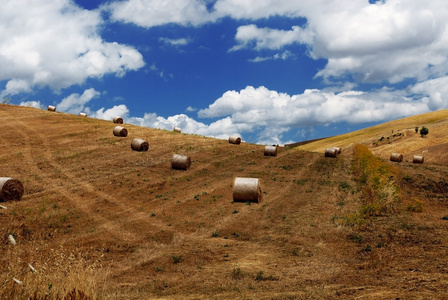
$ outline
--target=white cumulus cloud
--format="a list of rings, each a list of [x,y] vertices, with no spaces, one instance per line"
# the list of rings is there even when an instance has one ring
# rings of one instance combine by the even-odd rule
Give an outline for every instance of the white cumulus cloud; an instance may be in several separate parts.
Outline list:
[[[144,63],[142,55],[133,47],[112,42],[105,42],[98,33],[103,22],[100,11],[91,11],[80,8],[71,0],[35,0],[33,1],[0,1],[1,6],[0,13],[0,81],[7,81],[5,89],[0,92],[0,97],[31,91],[34,87],[49,87],[56,90],[83,83],[87,78],[99,78],[106,74],[113,74],[120,76],[131,70],[136,70],[142,67]]]
[[[107,4],[102,7],[105,10],[110,11],[112,20],[135,24],[139,26],[147,28],[171,23],[175,23],[185,25],[199,25],[212,19],[204,2],[200,0],[128,0],[126,1],[118,1]]]
[[[56,105],[58,110],[59,111],[73,114],[77,114],[84,111],[88,102],[94,98],[99,96],[101,93],[92,88],[85,90],[80,96],[78,93],[74,93],[63,99],[60,103]]]
[[[249,86],[240,91],[229,91],[224,94],[207,108],[198,112],[199,118],[215,118],[230,119],[229,123],[236,127],[240,128],[242,133],[258,129],[258,143],[277,143],[282,140],[282,134],[293,129],[297,130],[304,128],[341,122],[356,124],[367,122],[379,122],[426,112],[430,110],[428,103],[424,97],[415,99],[401,91],[387,89],[383,89],[370,92],[352,91],[339,92],[320,90],[305,90],[303,94],[291,95],[270,90],[262,86],[257,88]]]

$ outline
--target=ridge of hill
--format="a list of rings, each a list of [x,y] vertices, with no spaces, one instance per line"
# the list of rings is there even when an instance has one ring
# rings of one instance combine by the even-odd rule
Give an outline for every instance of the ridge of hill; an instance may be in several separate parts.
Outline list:
[[[244,143],[235,146],[224,140],[123,124],[130,134],[125,138],[112,136],[112,131],[116,124],[107,121],[10,105],[0,105],[0,177],[12,177],[23,181],[25,193],[21,201],[0,203],[8,209],[0,209],[0,293],[2,299],[56,299],[70,296],[74,299],[332,299],[424,298],[442,299],[448,286],[448,247],[447,164],[429,160],[420,166],[406,162],[398,164],[376,158],[361,146],[346,147],[338,158],[327,158],[321,153],[282,147],[276,157],[263,156],[264,146]],[[240,203],[232,201],[233,177],[255,177],[260,179],[263,193],[262,203]],[[173,153],[191,156],[192,164],[188,171],[172,170],[170,164]],[[133,151],[130,146],[133,138],[145,138],[150,144],[148,152]],[[424,121],[420,125],[431,124],[428,138],[436,132],[434,124]],[[335,140],[323,141],[322,147],[334,146]]]
[[[376,155],[384,159],[389,159],[391,153],[395,152],[403,154],[405,160],[412,161],[413,155],[421,155],[425,156],[425,160],[430,163],[448,163],[448,140],[447,136],[448,130],[448,109],[445,109],[400,119],[337,136],[323,139],[300,145],[297,149],[324,153],[325,149],[329,145],[345,148],[349,147],[355,143],[364,144]],[[429,134],[423,138],[419,134],[414,131],[417,126],[420,130],[423,126],[429,128]]]

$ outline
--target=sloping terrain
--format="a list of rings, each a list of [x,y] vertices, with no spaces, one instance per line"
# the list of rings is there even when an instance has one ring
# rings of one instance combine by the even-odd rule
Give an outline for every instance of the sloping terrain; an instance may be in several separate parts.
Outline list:
[[[327,158],[320,153],[281,148],[277,157],[263,156],[264,146],[249,144],[233,145],[221,140],[124,124],[130,134],[126,138],[112,136],[113,122],[23,107],[0,105],[0,177],[13,177],[22,181],[26,192],[21,201],[0,203],[8,209],[0,209],[0,269],[0,299],[53,299],[71,294],[73,299],[313,299],[443,298],[448,286],[448,235],[448,199],[447,164],[429,160],[421,165],[376,160],[367,152],[348,145],[337,159]],[[255,177],[261,179],[263,195],[262,203],[237,203],[232,201],[233,177]],[[191,156],[192,164],[188,171],[171,170],[170,164],[173,153]],[[148,152],[132,151],[130,145],[133,138],[146,138],[150,145]],[[427,139],[436,132],[432,126]]]
[[[448,109],[413,116],[392,121],[368,128],[333,137],[319,140],[299,146],[298,149],[324,153],[326,147],[332,145],[344,148],[349,147],[355,143],[365,144],[376,155],[384,159],[389,159],[390,155],[395,152],[403,154],[405,160],[412,162],[413,155],[421,155],[425,157],[425,161],[429,163],[439,163],[448,164],[448,134]],[[429,134],[423,138],[415,130],[415,128],[421,129],[423,126],[429,129]]]

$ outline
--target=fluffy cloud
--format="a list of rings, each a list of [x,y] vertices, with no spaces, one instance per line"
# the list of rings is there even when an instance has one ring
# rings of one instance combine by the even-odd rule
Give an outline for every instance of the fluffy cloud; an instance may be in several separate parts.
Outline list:
[[[435,79],[433,79],[419,83],[412,87],[411,91],[424,98],[428,102],[428,106],[431,110],[435,110],[444,109],[448,108],[448,77],[444,76],[446,77],[442,77]]]
[[[5,89],[0,93],[0,97],[31,91],[35,86],[42,87],[48,86],[56,90],[82,83],[88,78],[99,78],[106,74],[114,74],[122,77],[127,71],[140,69],[144,64],[142,55],[132,47],[103,41],[98,33],[99,29],[103,22],[99,11],[90,11],[82,9],[69,0],[36,0],[34,1],[2,1],[0,13],[0,66],[0,81],[7,81]]]
[[[86,103],[87,103],[94,98],[99,96],[101,93],[92,88],[91,89],[85,90],[82,95],[77,94],[79,93],[74,93],[63,99],[57,106],[58,111],[74,114],[77,114],[84,111],[86,107]],[[90,112],[90,110],[87,111]]]
[[[159,40],[163,42],[168,45],[175,46],[183,46],[187,45],[192,41],[188,38],[173,39],[165,38],[160,38]]]
[[[282,48],[286,45],[290,45],[296,43],[311,44],[313,39],[313,33],[298,26],[293,26],[290,31],[267,28],[259,28],[255,25],[245,25],[238,28],[235,38],[238,44],[229,50],[233,51],[249,47],[259,50],[264,49],[277,50]]]
[[[111,18],[116,21],[129,22],[145,27],[174,23],[185,25],[198,25],[208,22],[213,22],[225,17],[255,21],[275,16],[306,19],[306,24],[286,30],[265,27],[261,28],[253,24],[238,27],[235,37],[236,44],[231,50],[250,48],[257,50],[281,50],[293,44],[306,44],[309,49],[309,55],[316,59],[326,59],[329,63],[315,75],[327,79],[339,78],[354,74],[356,81],[377,82],[387,81],[395,83],[411,78],[422,81],[432,77],[444,76],[448,67],[448,7],[444,0],[427,1],[415,0],[384,0],[371,4],[366,0],[341,0],[337,1],[315,0],[292,1],[288,0],[217,0],[216,2],[203,0],[129,0],[111,3],[105,6],[111,13]],[[253,63],[273,58],[268,56],[252,59]]]
[[[269,90],[264,87],[256,88],[249,86],[240,91],[228,91],[207,108],[199,111],[198,116],[202,118],[230,118],[229,123],[245,132],[255,129],[259,130],[257,143],[277,143],[282,140],[282,134],[292,129],[297,129],[340,122],[357,123],[385,121],[401,117],[413,115],[429,111],[428,101],[423,97],[416,100],[400,91],[385,89],[367,93],[358,91],[336,92],[320,90],[306,90],[303,94],[291,95]]]
[[[99,119],[108,120],[112,120],[115,116],[119,116],[125,119],[126,120],[129,114],[129,109],[123,104],[119,104],[121,105],[116,105],[111,108],[107,109],[104,108],[104,107],[94,112],[91,111],[90,108],[87,108],[86,111],[90,117]]]
[[[32,107],[40,109],[43,109],[44,107],[44,106],[40,101],[36,101],[35,100],[31,101],[25,101],[20,103],[19,106],[23,106]]]
[[[137,125],[146,127],[163,129],[168,130],[172,130],[175,126],[181,128],[183,133],[197,134],[207,136],[224,139],[226,139],[231,135],[241,135],[241,133],[251,131],[252,127],[246,124],[233,124],[233,123],[230,117],[223,118],[208,125],[197,121],[184,114],[177,115],[166,118],[159,116],[154,113],[145,113],[144,118],[136,117],[132,117],[127,120],[127,122]]]
[[[214,7],[223,15],[227,14],[235,18],[258,19],[278,15],[289,17],[304,17],[307,21],[305,28],[295,27],[289,31],[265,28],[259,28],[254,25],[246,25],[239,28],[235,37],[237,44],[232,50],[251,47],[255,50],[268,49],[278,49],[297,43],[309,45],[310,57],[327,59],[328,63],[323,70],[315,74],[326,79],[338,78],[353,74],[358,81],[371,82],[389,81],[394,84],[408,78],[424,80],[434,76],[445,76],[448,65],[448,28],[447,24],[448,8],[444,1],[431,1],[427,3],[417,0],[402,1],[398,0],[379,1],[372,5],[365,1],[342,0],[330,2],[321,0],[315,1],[260,1],[255,6],[254,1],[218,0]]]
[[[129,0],[127,1],[113,2],[103,6],[104,10],[110,11],[112,20],[136,24],[136,25],[147,28],[171,23],[175,23],[185,25],[199,25],[212,19],[212,17],[209,13],[205,2],[200,0]]]

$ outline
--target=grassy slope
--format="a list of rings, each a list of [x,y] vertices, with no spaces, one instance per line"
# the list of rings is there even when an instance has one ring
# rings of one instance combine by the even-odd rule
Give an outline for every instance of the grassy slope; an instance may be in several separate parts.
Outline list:
[[[366,207],[364,193],[371,187],[359,185],[352,170],[353,155],[348,149],[337,159],[324,158],[320,153],[282,149],[277,157],[264,157],[262,146],[248,144],[230,145],[225,141],[124,124],[130,133],[126,139],[112,136],[113,122],[0,104],[1,131],[0,142],[1,176],[11,176],[22,181],[27,191],[21,202],[3,203],[9,209],[0,211],[0,243],[3,255],[0,259],[0,294],[7,298],[23,299],[37,291],[38,295],[61,296],[75,288],[97,299],[146,299],[163,297],[169,299],[234,299],[355,298],[436,297],[446,291],[448,281],[446,260],[448,241],[446,236],[448,209],[446,202],[448,168],[443,164],[413,165],[406,162],[396,166],[399,172],[390,183],[401,191],[400,201],[394,201],[394,210],[369,216],[360,214],[360,207]],[[264,197],[260,204],[232,203],[232,181],[235,176],[261,178]],[[187,171],[176,171],[169,168],[172,153],[186,154],[192,157],[192,168]],[[130,150],[130,143],[134,137],[145,138],[150,142],[149,152],[140,153]],[[11,245],[8,234],[14,234],[18,245]],[[12,278],[22,279],[23,285],[15,284]],[[37,273],[31,272],[28,263],[37,269]],[[381,196],[385,190],[374,191]]]
[[[448,144],[448,140],[446,134],[448,131],[448,109],[400,119],[357,131],[325,139],[299,146],[298,149],[323,153],[327,147],[332,145],[345,148],[349,147],[355,143],[359,143],[366,144],[374,154],[387,160],[392,152],[402,153],[407,160],[412,161],[412,155],[424,155],[428,162],[436,163],[439,162],[448,163],[448,154],[443,150]],[[423,125],[429,129],[429,134],[424,138],[420,138],[420,135],[415,133],[415,127],[421,128]],[[383,141],[380,141],[383,136]]]

